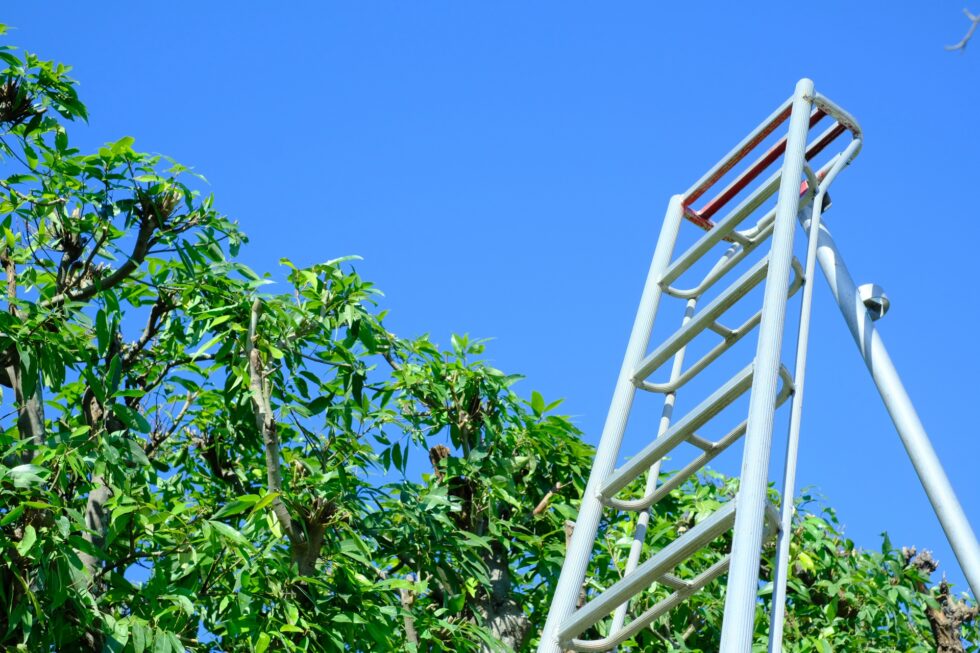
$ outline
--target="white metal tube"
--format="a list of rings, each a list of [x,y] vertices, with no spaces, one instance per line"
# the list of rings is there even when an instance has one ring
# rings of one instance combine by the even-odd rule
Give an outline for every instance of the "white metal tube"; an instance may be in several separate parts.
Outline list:
[[[768,653],[781,653],[789,562],[797,467],[811,312],[819,228],[822,215],[823,201],[827,190],[841,170],[850,162],[860,149],[862,141],[854,140],[842,154],[838,156],[824,180],[819,186],[811,205],[809,225],[806,231],[808,237],[803,290],[801,301],[794,373],[794,395],[792,400],[790,422],[785,456],[781,514],[781,525],[777,549],[777,559],[774,571]]]
[[[980,546],[909,397],[876,327],[859,296],[856,286],[829,231],[822,224],[819,229],[817,257],[833,295],[860,351],[912,463],[975,597],[980,597]]]
[[[801,417],[812,299],[813,277],[815,266],[816,234],[811,226],[809,233],[810,238],[805,266],[805,279],[800,310],[800,317],[794,373],[794,395],[792,400],[789,432],[785,457],[781,513],[781,525],[777,550],[777,560],[774,572],[774,587],[771,612],[768,651],[772,653],[779,653],[782,649],[782,639],[785,605],[786,586],[789,561],[789,547],[792,537],[792,522]],[[812,204],[812,224],[819,225],[821,193]]]
[[[720,653],[750,653],[752,645],[768,479],[768,475],[783,330],[793,254],[793,242],[796,225],[795,217],[799,206],[799,184],[802,177],[813,89],[813,82],[804,78],[796,86],[787,138],[771,248],[769,270],[763,301],[763,311],[755,360],[756,369],[751,392],[738,498],[739,505],[734,526],[731,566],[728,579]]]
[[[538,653],[561,653],[557,632],[574,612],[581,587],[585,577],[602,512],[598,491],[615,467],[636,388],[631,380],[636,367],[647,349],[662,291],[660,281],[670,262],[683,214],[682,196],[676,195],[671,198],[648,274],[623,361],[573,533],[538,648]]]

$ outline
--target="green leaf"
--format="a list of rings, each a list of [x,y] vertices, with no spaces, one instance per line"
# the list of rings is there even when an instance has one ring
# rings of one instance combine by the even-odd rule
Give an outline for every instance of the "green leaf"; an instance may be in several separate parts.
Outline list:
[[[170,641],[165,632],[159,629],[155,629],[153,639],[154,644],[153,653],[171,653],[171,648]]]
[[[811,572],[815,571],[815,564],[813,560],[809,554],[805,551],[801,551],[798,556],[797,561],[802,569]]]
[[[133,623],[131,630],[134,653],[143,653],[144,650],[151,637],[150,633],[147,627],[141,623]]]
[[[236,529],[229,525],[219,521],[208,520],[208,524],[212,527],[223,537],[240,546],[250,546],[248,540]]]
[[[96,319],[96,330],[98,353],[100,357],[104,356],[110,344],[110,336],[108,322],[106,312],[100,309],[97,314]]]
[[[113,414],[117,417],[130,429],[145,434],[150,432],[151,428],[149,423],[142,414],[124,404],[117,403],[112,405]]]
[[[214,515],[211,519],[218,519],[229,516],[238,514],[247,510],[256,505],[260,500],[260,496],[251,494],[238,497],[229,502]]]
[[[272,492],[265,495],[257,502],[253,505],[251,512],[253,514],[261,510],[270,504],[279,496],[279,492]]]
[[[27,507],[25,503],[22,503],[9,510],[0,520],[0,526],[6,526],[14,521],[25,511]]]
[[[190,599],[186,596],[182,594],[167,594],[160,597],[162,599],[167,599],[175,603],[186,615],[191,616],[194,614],[194,606]]]
[[[120,155],[128,152],[132,152],[132,146],[136,140],[130,136],[126,136],[110,144],[110,152],[115,155]]]
[[[23,396],[28,397],[33,396],[39,379],[38,364],[37,358],[31,350],[27,348],[18,348],[21,370],[22,379],[21,380]]]
[[[37,537],[34,527],[31,524],[25,527],[23,538],[17,543],[16,548],[17,552],[24,558],[36,541]]]
[[[170,647],[173,652],[183,653],[186,649],[175,634],[171,632],[167,632],[166,635],[169,641]]]
[[[191,355],[191,360],[192,362],[204,354],[217,343],[227,336],[223,334],[218,334],[205,343],[194,352]]]
[[[98,401],[101,405],[105,405],[106,401],[106,392],[103,383],[95,376],[90,368],[86,367],[82,369],[82,375],[88,386],[92,391]]]
[[[531,407],[533,411],[536,416],[540,416],[543,414],[545,407],[545,403],[544,399],[542,395],[536,391],[532,391]]]
[[[391,458],[395,468],[401,470],[403,466],[402,453],[400,443],[396,442],[391,448]]]
[[[44,481],[42,477],[47,475],[47,470],[36,465],[30,464],[22,464],[8,470],[6,476],[12,478],[15,486],[19,488],[26,488],[35,487],[43,485]]]
[[[266,632],[261,632],[258,636],[256,640],[255,649],[254,649],[256,653],[264,653],[268,648],[270,644],[271,640],[270,636]]]

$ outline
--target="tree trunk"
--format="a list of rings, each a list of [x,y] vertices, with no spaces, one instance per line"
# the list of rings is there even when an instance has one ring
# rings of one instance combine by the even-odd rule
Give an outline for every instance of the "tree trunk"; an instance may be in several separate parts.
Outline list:
[[[964,602],[956,600],[951,593],[945,578],[939,583],[937,600],[940,604],[938,608],[926,607],[925,611],[935,640],[936,653],[965,653],[961,630],[962,625],[971,621],[980,615],[980,606],[971,606]],[[907,564],[917,569],[927,578],[938,569],[938,563],[927,549],[917,553],[915,546],[901,549]],[[924,583],[919,583],[917,588],[920,593],[927,595],[931,593]]]
[[[486,562],[490,573],[491,587],[490,595],[477,605],[477,611],[484,620],[493,637],[510,649],[517,650],[522,646],[530,630],[530,623],[521,606],[510,597],[511,585],[509,571],[508,560],[504,546],[498,542],[494,542],[489,556]],[[485,644],[481,647],[481,653],[489,653],[493,650]]]

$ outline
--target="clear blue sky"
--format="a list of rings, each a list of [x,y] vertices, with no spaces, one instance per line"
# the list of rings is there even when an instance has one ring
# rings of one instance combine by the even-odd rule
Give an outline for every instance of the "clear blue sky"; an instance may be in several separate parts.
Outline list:
[[[943,51],[966,32],[961,0],[925,3],[673,3],[433,3],[294,3],[248,7],[226,3],[10,3],[0,19],[16,27],[10,41],[73,65],[93,120],[75,139],[88,147],[131,134],[141,149],[166,153],[206,174],[222,210],[238,219],[253,241],[243,256],[258,270],[274,270],[283,255],[305,264],[354,253],[365,257],[357,269],[384,290],[390,328],[405,336],[428,332],[445,344],[453,331],[496,338],[488,352],[497,367],[528,376],[523,385],[560,398],[593,443],[597,440],[667,199],[682,191],[790,93],[803,75],[857,116],[866,131],[865,151],[836,184],[829,223],[858,280],[883,284],[895,305],[880,327],[973,524],[980,528],[980,454],[976,266],[980,227],[980,128],[980,40],[962,54]],[[932,548],[959,589],[965,589],[960,572],[822,280],[817,288],[799,484],[818,486],[859,544],[875,547],[886,528],[896,544]]]

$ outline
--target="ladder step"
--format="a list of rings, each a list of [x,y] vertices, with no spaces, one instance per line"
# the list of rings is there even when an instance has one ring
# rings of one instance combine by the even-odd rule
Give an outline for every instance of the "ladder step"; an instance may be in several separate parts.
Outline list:
[[[562,626],[557,633],[562,649],[580,651],[601,651],[613,648],[634,635],[664,613],[672,609],[728,570],[731,555],[723,557],[688,582],[666,571],[675,567],[733,525],[736,512],[736,499],[731,501],[652,557],[630,574],[611,586],[585,606],[573,614],[567,624]],[[676,590],[616,632],[601,640],[586,641],[574,639],[621,604],[620,596],[630,599],[655,581]],[[773,505],[766,501],[763,541],[767,541],[779,531],[780,515]]]
[[[606,616],[622,603],[632,597],[681,563],[705,545],[733,526],[737,500],[732,500],[639,566],[631,573],[615,583],[572,615],[558,630],[559,642],[567,643]]]
[[[768,269],[769,258],[765,257],[759,261],[704,308],[700,311],[684,326],[670,336],[653,352],[642,360],[632,377],[632,382],[638,385],[660,367],[683,347],[711,325],[728,309],[765,279]]]
[[[720,388],[620,468],[613,472],[600,488],[598,494],[601,502],[612,497],[641,474],[647,471],[652,464],[663,457],[713,417],[751,388],[754,369],[754,365],[750,363]]]
[[[600,498],[606,506],[623,511],[641,511],[650,507],[690,478],[742,437],[746,431],[748,420],[744,420],[719,439],[713,442],[691,434],[684,439],[703,449],[704,453],[698,456],[662,483],[652,492],[638,499],[618,499],[612,496],[602,496],[603,489],[600,489]],[[776,408],[780,407],[793,393],[794,388],[793,381],[788,369],[781,365],[779,373],[782,383],[776,398]],[[692,441],[693,437],[701,443]]]
[[[655,582],[662,584],[676,590],[681,590],[690,589],[691,581],[686,581],[672,574],[666,573],[659,578],[655,579]]]
[[[710,441],[695,434],[691,434],[686,437],[687,442],[701,449],[706,452],[711,452],[716,449],[718,445],[714,442]]]
[[[728,570],[730,563],[730,556],[726,556],[690,581],[681,581],[682,587],[635,618],[618,631],[601,640],[588,640],[573,639],[568,642],[563,642],[563,646],[566,650],[581,651],[598,651],[609,650],[621,644],[626,640],[633,636],[663,614],[676,607],[682,602],[697,592],[710,582],[720,576]]]
[[[696,242],[668,267],[660,281],[661,286],[665,288],[675,281],[695,263],[716,245],[733,233],[736,227],[757,208],[778,190],[781,173],[777,172],[767,179],[765,183],[757,189]],[[740,256],[739,260],[763,240],[758,235],[762,230],[756,229],[758,239],[755,243],[750,244],[746,251]],[[776,210],[772,210],[767,213],[763,219],[763,223],[771,222]],[[704,281],[713,281],[722,275],[709,274]],[[699,295],[708,287],[703,281],[697,289]],[[722,274],[730,268],[726,267]]]

